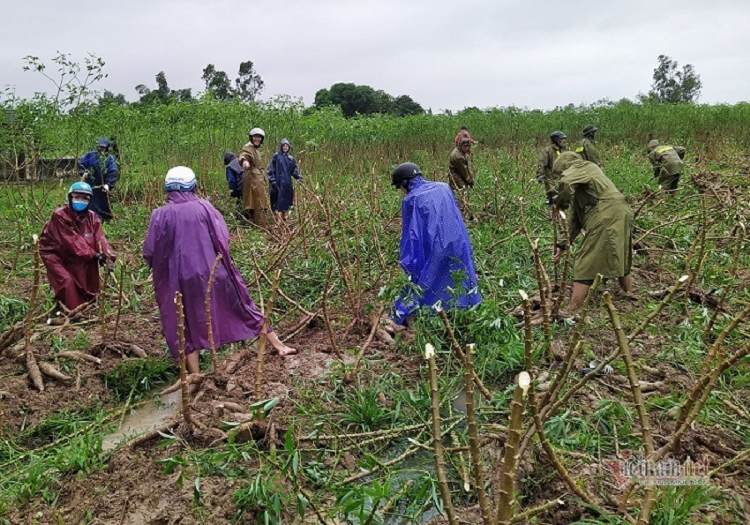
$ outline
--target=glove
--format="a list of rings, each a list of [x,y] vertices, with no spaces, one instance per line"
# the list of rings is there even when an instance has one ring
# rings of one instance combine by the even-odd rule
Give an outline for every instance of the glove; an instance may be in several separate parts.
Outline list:
[[[103,189],[105,192],[109,192],[110,190],[108,183],[103,185]]]
[[[546,204],[551,205],[556,205],[555,201],[556,193],[555,191],[549,191],[545,194],[547,195],[547,199]]]
[[[107,263],[107,258],[106,254],[100,253],[98,253],[95,257],[99,265],[99,266],[103,266]]]
[[[536,177],[537,182],[540,184],[542,184],[544,181],[544,176],[541,174],[537,174]]]
[[[241,196],[241,192],[238,190],[232,190],[230,194],[230,197],[234,198],[238,198]]]
[[[473,188],[474,186],[474,182],[472,181],[473,182],[469,182],[467,185],[469,188]]]

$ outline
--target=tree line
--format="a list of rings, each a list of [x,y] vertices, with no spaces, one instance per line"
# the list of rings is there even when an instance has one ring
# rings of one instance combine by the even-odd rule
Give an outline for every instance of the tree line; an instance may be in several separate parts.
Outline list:
[[[385,114],[403,116],[423,113],[425,109],[408,95],[395,96],[369,86],[350,83],[335,83],[331,87],[317,90],[311,110],[327,107],[338,107],[346,118],[358,115]],[[660,55],[653,73],[653,83],[648,93],[637,95],[640,103],[695,103],[699,99],[702,82],[693,65],[689,64],[680,69],[678,63],[666,55]],[[205,91],[218,100],[224,101],[237,100],[248,103],[256,101],[265,86],[263,79],[256,70],[251,60],[240,63],[236,77],[233,81],[225,71],[217,70],[213,64],[209,64],[203,69],[201,78],[205,86]],[[152,89],[142,83],[135,87],[139,97],[135,105],[165,104],[190,101],[194,99],[191,88],[171,89],[162,70],[156,76],[156,88]],[[99,98],[99,105],[111,104],[120,105],[128,104],[124,95],[105,90]]]

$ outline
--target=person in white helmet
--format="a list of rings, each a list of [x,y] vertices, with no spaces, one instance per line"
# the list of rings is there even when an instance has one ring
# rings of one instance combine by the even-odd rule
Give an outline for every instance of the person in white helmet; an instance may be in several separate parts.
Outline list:
[[[265,165],[262,161],[260,151],[266,135],[262,129],[255,127],[249,133],[250,142],[244,145],[240,157],[240,163],[245,171],[243,179],[242,197],[244,214],[252,223],[265,229],[268,225],[267,213],[269,213],[270,201],[268,193],[268,185],[265,175]]]
[[[160,311],[163,333],[171,354],[176,361],[180,359],[175,300],[176,291],[182,294],[184,317],[184,348],[190,373],[199,373],[198,351],[209,347],[205,300],[211,270],[218,253],[222,256],[215,275],[211,292],[211,319],[213,339],[216,347],[258,337],[264,327],[264,316],[256,307],[238,270],[233,263],[228,248],[229,232],[222,216],[209,202],[195,195],[196,179],[194,172],[189,167],[179,166],[168,171],[165,182],[169,203],[153,211],[143,249],[143,256],[153,273],[153,286]],[[296,353],[295,349],[285,346],[269,326],[266,340],[281,357]]]

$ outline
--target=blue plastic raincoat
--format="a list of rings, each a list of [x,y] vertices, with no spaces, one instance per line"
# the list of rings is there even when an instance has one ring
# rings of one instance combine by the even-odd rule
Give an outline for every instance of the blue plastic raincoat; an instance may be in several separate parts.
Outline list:
[[[426,181],[418,176],[408,182],[408,192],[402,202],[402,234],[400,246],[400,264],[414,286],[406,288],[395,304],[394,321],[402,325],[409,315],[424,306],[432,307],[439,303],[446,310],[454,308],[465,309],[480,304],[481,297],[477,290],[477,279],[473,262],[473,254],[467,229],[449,186],[444,183]]]
[[[106,221],[112,218],[109,193],[104,190],[103,185],[108,185],[110,191],[113,190],[118,180],[117,166],[114,157],[107,153],[100,153],[97,151],[91,151],[78,161],[78,169],[81,174],[88,173],[85,180],[92,188],[93,194],[90,202],[89,209],[95,212],[102,221]]]
[[[244,171],[238,160],[234,154],[230,152],[226,152],[224,155],[224,164],[226,168],[226,176],[229,188],[231,192],[231,196],[237,198],[241,199],[242,194]]]
[[[293,156],[282,151],[283,145],[289,145],[288,139],[283,139],[280,144],[279,149],[273,156],[269,164],[267,171],[269,182],[269,192],[272,210],[278,212],[286,212],[294,203],[294,190],[291,178],[293,177],[302,182],[302,176],[299,172],[296,162]]]

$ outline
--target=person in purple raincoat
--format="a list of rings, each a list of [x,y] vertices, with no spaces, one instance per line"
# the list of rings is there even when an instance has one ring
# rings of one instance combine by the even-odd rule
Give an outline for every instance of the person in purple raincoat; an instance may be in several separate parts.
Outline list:
[[[223,257],[215,275],[211,296],[212,331],[216,346],[254,338],[261,333],[265,317],[257,310],[237,269],[232,262],[228,247],[229,237],[227,226],[222,216],[209,202],[195,195],[196,177],[190,168],[179,166],[168,171],[165,182],[169,204],[153,211],[143,249],[143,256],[153,273],[153,284],[161,316],[163,332],[173,359],[179,360],[176,305],[174,300],[176,292],[182,292],[185,318],[185,352],[190,373],[199,373],[199,357],[197,351],[209,348],[205,307],[205,299],[211,268],[218,253]],[[296,353],[295,349],[285,346],[269,326],[267,340],[281,357]]]

